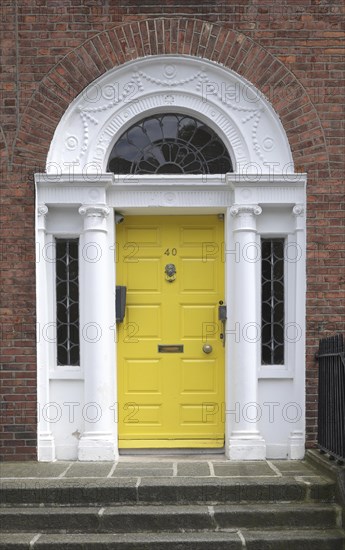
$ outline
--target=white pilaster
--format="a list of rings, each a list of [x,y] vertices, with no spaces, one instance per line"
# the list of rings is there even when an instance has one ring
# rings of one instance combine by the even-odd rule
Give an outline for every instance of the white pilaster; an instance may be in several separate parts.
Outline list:
[[[295,344],[294,348],[295,378],[295,394],[296,410],[301,410],[301,417],[295,422],[289,438],[289,458],[299,460],[304,459],[305,449],[305,289],[306,273],[305,250],[305,211],[304,204],[295,204],[292,210],[295,220],[296,257],[295,282],[296,293],[295,294]]]
[[[47,276],[46,261],[44,251],[46,236],[46,217],[48,213],[48,207],[44,204],[39,204],[37,208],[37,218],[36,226],[37,230],[36,257],[37,266],[36,289],[37,317],[37,329],[39,345],[37,347],[37,390],[38,412],[38,428],[37,457],[39,461],[51,462],[55,460],[55,445],[54,438],[51,432],[50,425],[47,415],[43,414],[45,407],[49,402],[49,368],[48,345],[47,340],[43,337],[44,329],[48,322],[47,287]]]
[[[117,458],[117,447],[115,439],[114,404],[116,397],[113,393],[114,386],[111,382],[114,377],[114,367],[111,350],[114,345],[113,332],[110,327],[114,322],[110,315],[111,309],[108,305],[113,297],[109,295],[109,256],[110,252],[107,236],[107,217],[110,209],[105,205],[84,205],[79,208],[79,212],[84,218],[84,231],[80,241],[80,292],[83,299],[80,313],[81,327],[81,360],[84,370],[85,376],[83,417],[85,425],[85,429],[79,442],[78,453],[78,459],[82,461],[111,461]]]
[[[236,460],[255,460],[266,459],[266,445],[257,428],[258,418],[258,370],[257,366],[258,354],[257,349],[258,343],[257,332],[258,328],[257,303],[258,282],[257,277],[257,260],[258,250],[256,240],[256,216],[260,215],[262,211],[261,206],[247,204],[245,205],[235,205],[230,208],[230,214],[234,217],[233,238],[233,243],[238,251],[234,265],[233,296],[233,306],[234,310],[231,315],[237,337],[228,341],[232,360],[232,376],[230,382],[233,386],[232,394],[234,402],[230,406],[230,410],[238,410],[227,445],[226,452],[229,459]]]

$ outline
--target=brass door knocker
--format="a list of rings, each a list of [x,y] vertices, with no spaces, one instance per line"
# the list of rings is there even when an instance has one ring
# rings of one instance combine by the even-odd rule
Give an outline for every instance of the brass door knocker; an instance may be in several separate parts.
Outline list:
[[[166,264],[165,268],[166,280],[169,282],[173,282],[176,278],[176,267],[174,264],[170,263],[171,264]]]

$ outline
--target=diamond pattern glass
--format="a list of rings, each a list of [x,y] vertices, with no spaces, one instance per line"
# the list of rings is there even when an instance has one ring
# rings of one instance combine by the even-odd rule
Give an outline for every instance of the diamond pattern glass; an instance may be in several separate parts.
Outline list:
[[[275,365],[284,364],[284,239],[261,239],[262,263],[262,269],[261,273],[262,281],[261,311],[262,323],[261,329],[262,345],[262,365]]]
[[[78,249],[78,239],[56,239],[56,302],[57,324],[57,365],[79,365],[79,272]]]

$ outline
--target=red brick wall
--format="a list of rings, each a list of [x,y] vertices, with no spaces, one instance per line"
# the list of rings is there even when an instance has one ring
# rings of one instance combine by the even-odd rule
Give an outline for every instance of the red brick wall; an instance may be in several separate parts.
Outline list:
[[[290,142],[297,170],[308,172],[308,217],[307,372],[307,433],[309,446],[315,443],[317,390],[317,364],[314,359],[318,338],[344,330],[345,275],[344,198],[343,170],[344,166],[343,59],[345,52],[343,38],[344,6],[341,1],[308,0],[226,1],[115,0],[2,0],[0,7],[2,34],[1,52],[3,69],[0,91],[1,116],[0,151],[3,206],[1,213],[3,228],[1,247],[3,273],[2,280],[2,340],[3,388],[2,408],[3,428],[1,433],[2,456],[9,461],[36,458],[36,401],[35,325],[34,195],[33,172],[43,171],[48,148],[58,121],[72,100],[87,84],[112,67],[139,56],[166,53],[185,53],[218,61],[244,76],[267,95],[281,118]]]

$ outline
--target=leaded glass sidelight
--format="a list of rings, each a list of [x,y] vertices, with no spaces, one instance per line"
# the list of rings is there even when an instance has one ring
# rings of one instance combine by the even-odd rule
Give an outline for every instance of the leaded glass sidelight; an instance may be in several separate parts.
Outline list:
[[[120,138],[114,146],[111,152],[108,165],[108,170],[117,174],[223,174],[233,171],[232,163],[228,152],[224,144],[217,134],[209,127],[194,117],[181,114],[172,113],[152,116],[140,121],[129,128]]]
[[[261,311],[262,365],[275,365],[284,364],[284,239],[280,238],[275,239],[261,239],[261,245],[262,259],[261,272],[262,282]]]
[[[79,272],[78,249],[78,239],[56,239],[56,304],[57,326],[57,365],[79,365]]]

